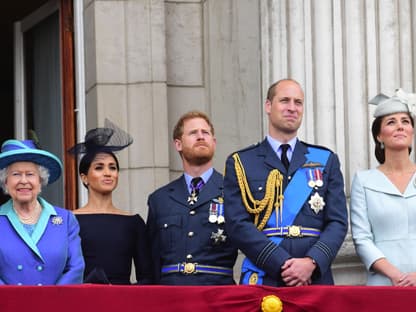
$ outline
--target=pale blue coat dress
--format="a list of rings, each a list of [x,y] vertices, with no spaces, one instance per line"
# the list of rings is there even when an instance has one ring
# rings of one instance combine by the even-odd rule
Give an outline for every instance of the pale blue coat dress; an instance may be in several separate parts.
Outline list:
[[[416,174],[412,177],[403,195],[390,180],[379,169],[371,169],[356,173],[352,183],[351,196],[351,227],[353,239],[357,253],[367,269],[367,285],[391,285],[390,279],[383,275],[375,273],[369,269],[376,260],[384,257],[391,263],[404,273],[411,272],[416,272]]]

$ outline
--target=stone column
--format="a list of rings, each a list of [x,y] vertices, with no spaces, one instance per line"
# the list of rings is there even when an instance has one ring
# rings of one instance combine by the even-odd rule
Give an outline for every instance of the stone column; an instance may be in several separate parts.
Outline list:
[[[157,187],[169,182],[169,148],[166,71],[165,22],[165,0],[139,0],[105,1],[85,1],[86,88],[87,96],[86,105],[87,129],[102,125],[106,117],[130,133],[135,141],[127,150],[120,152],[121,171],[119,185],[115,193],[115,202],[120,208],[140,213],[145,219],[147,211],[146,203],[148,194]]]

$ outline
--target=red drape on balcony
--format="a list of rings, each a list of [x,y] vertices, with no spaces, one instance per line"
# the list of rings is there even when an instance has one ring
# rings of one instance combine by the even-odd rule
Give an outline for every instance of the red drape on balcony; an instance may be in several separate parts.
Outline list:
[[[342,312],[361,311],[416,311],[416,288],[382,287],[348,286],[309,286],[293,288],[280,288],[253,286],[200,286],[196,287],[182,286],[129,286],[79,285],[77,286],[0,286],[0,311],[25,312],[43,311],[41,312],[56,311],[62,312],[73,311],[77,312],[90,311],[106,312],[111,311],[164,311],[196,312],[221,311],[233,312],[256,311],[261,311],[261,302],[265,296],[272,295],[279,297],[283,304],[283,312],[302,311],[312,312],[317,311],[321,312],[330,311]]]

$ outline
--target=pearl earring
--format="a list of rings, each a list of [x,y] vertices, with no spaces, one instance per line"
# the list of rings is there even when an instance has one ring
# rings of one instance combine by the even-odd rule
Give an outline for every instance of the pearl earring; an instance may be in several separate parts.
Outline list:
[[[385,147],[383,142],[380,142],[380,148],[383,150]]]

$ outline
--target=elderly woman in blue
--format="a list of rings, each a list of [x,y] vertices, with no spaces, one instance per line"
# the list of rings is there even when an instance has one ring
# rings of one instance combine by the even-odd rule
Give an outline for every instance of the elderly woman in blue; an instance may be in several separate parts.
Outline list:
[[[73,214],[69,211],[52,205],[40,197],[41,188],[57,180],[61,176],[62,165],[59,159],[54,155],[46,151],[37,149],[32,141],[7,140],[2,146],[0,156],[0,185],[5,193],[10,195],[11,199],[0,207],[0,227],[1,231],[0,248],[0,284],[11,285],[58,285],[82,283],[84,265],[79,234],[79,226]]]
[[[380,165],[376,168],[357,172],[352,182],[351,197],[351,227],[353,239],[357,253],[367,269],[367,285],[416,286],[416,165],[409,156],[414,138],[414,117],[416,102],[416,94],[408,94],[400,89],[391,97],[379,95],[369,102],[378,105],[373,114],[375,118],[372,125],[372,133],[375,144],[375,155]]]

